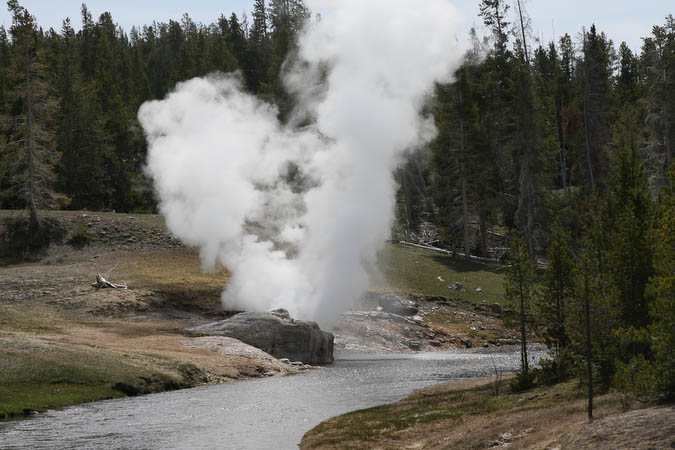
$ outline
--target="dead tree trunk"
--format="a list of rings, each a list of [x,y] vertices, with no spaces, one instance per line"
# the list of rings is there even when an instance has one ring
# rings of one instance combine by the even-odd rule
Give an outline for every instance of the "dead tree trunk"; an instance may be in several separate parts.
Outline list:
[[[97,281],[91,285],[97,289],[109,288],[116,289],[125,289],[129,288],[125,285],[117,284],[112,283],[107,280],[99,273],[97,273],[96,280]]]

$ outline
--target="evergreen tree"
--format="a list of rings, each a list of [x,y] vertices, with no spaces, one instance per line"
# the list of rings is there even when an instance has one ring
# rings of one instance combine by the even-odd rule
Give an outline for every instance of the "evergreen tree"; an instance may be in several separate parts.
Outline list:
[[[664,26],[653,26],[652,35],[644,39],[641,59],[642,75],[645,81],[647,91],[644,101],[647,111],[645,121],[648,125],[649,137],[646,148],[647,168],[649,172],[651,185],[656,192],[661,192],[668,183],[667,172],[674,162],[675,148],[675,94],[675,19],[669,15]]]
[[[309,10],[304,4],[303,0],[270,0],[269,9],[269,17],[273,33],[287,32],[290,35],[295,35],[300,32],[306,23],[310,16]]]
[[[93,83],[84,81],[78,65],[78,55],[76,37],[68,19],[63,24],[59,53],[60,57],[57,72],[56,88],[61,101],[55,116],[58,123],[57,144],[63,156],[57,168],[59,189],[71,199],[71,207],[77,209],[102,209],[107,207],[109,179],[103,169],[103,157],[108,147],[105,137],[105,133]]]
[[[649,308],[644,292],[648,280],[653,273],[652,256],[652,240],[650,234],[653,218],[653,206],[642,162],[635,145],[622,149],[609,179],[607,189],[606,204],[603,210],[604,227],[609,238],[607,248],[607,264],[612,281],[618,292],[622,318],[625,325],[640,328],[647,325]]]
[[[670,174],[670,185],[666,187],[661,206],[661,212],[655,234],[654,257],[655,275],[650,279],[647,289],[647,295],[651,298],[649,334],[653,343],[653,350],[655,365],[654,370],[656,377],[656,388],[672,398],[675,394],[675,241],[675,169],[671,168]]]
[[[573,295],[574,283],[573,277],[574,261],[571,249],[567,241],[567,236],[558,220],[556,222],[552,239],[548,252],[548,265],[544,273],[540,307],[545,328],[544,333],[545,344],[553,351],[554,356],[559,357],[566,349],[569,343],[569,337],[565,326],[571,299]]]
[[[53,169],[58,158],[50,128],[54,106],[54,101],[48,96],[48,87],[45,80],[43,50],[39,45],[39,38],[35,18],[15,0],[9,0],[7,4],[12,17],[11,33],[14,53],[13,57],[14,63],[13,84],[11,94],[13,120],[8,130],[8,139],[2,151],[3,162],[8,171],[9,185],[8,193],[16,195],[29,212],[29,228],[36,233],[41,229],[41,209],[54,206],[58,197],[53,188],[55,178]]]
[[[610,81],[612,44],[603,33],[598,33],[593,24],[589,32],[584,32],[582,74],[582,80],[584,127],[585,153],[585,164],[587,168],[587,179],[592,191],[596,190],[597,185],[602,183],[608,169],[607,146],[610,139],[610,122],[611,86]]]
[[[528,316],[531,310],[531,303],[534,292],[535,268],[534,262],[530,258],[524,241],[517,232],[512,238],[507,257],[508,268],[505,275],[505,299],[507,304],[512,305],[518,309],[521,338],[521,371],[527,381],[529,367],[527,353],[527,328]]]

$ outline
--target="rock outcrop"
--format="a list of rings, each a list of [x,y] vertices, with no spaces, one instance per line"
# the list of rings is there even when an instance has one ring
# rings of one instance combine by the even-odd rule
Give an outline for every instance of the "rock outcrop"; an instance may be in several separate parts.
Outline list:
[[[383,294],[378,297],[378,306],[380,306],[384,312],[389,313],[406,316],[412,316],[417,314],[418,310],[418,306],[416,303],[401,297],[401,296],[394,294]]]
[[[189,331],[196,334],[232,337],[266,352],[277,358],[286,358],[292,361],[301,361],[306,364],[328,364],[333,362],[333,353],[334,337],[332,333],[322,331],[316,323],[312,322],[292,319],[285,310],[277,310],[266,313],[244,312],[235,315],[228,319],[191,328]]]

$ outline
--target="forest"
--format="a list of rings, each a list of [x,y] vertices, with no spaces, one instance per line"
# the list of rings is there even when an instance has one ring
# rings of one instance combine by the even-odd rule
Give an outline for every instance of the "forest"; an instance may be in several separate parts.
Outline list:
[[[434,116],[438,136],[426,147],[409,153],[395,174],[399,187],[393,237],[485,258],[506,258],[506,296],[523,337],[523,370],[517,382],[523,387],[577,377],[592,390],[622,389],[638,400],[675,395],[675,214],[673,152],[675,141],[675,19],[670,14],[645,37],[639,54],[623,43],[617,44],[594,25],[546,44],[530,37],[526,11],[498,0],[481,0],[479,9],[485,35],[470,31],[471,46],[451,83],[436,86],[423,111]],[[179,22],[157,23],[124,31],[107,11],[95,19],[83,4],[78,32],[68,18],[59,30],[44,30],[18,0],[6,2],[13,21],[9,30],[0,27],[0,209],[28,209],[32,222],[38,222],[41,209],[106,210],[120,212],[157,212],[151,183],[144,174],[146,142],[136,116],[142,102],[163,98],[178,82],[216,72],[238,72],[248,91],[277,106],[282,122],[297,101],[284,90],[284,61],[293,55],[296,39],[306,21],[317,20],[300,0],[255,0],[250,15],[219,16],[212,24],[195,23],[186,13]],[[553,358],[537,370],[527,370],[526,329],[536,329],[549,347]]]

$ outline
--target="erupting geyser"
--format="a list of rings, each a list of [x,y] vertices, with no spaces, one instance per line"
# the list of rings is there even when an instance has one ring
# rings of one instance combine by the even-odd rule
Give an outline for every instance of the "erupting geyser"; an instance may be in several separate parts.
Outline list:
[[[222,297],[225,307],[262,311],[274,308],[287,308],[293,316],[328,324],[369,287],[369,273],[388,234],[393,218],[395,184],[392,174],[404,152],[423,145],[436,134],[432,119],[419,113],[435,82],[447,80],[458,66],[463,49],[456,36],[460,15],[446,0],[318,0],[307,5],[324,10],[323,19],[309,25],[300,38],[298,55],[288,65],[284,82],[299,104],[288,124],[278,122],[276,108],[243,91],[238,76],[217,74],[180,83],[164,100],[145,103],[138,113],[149,143],[147,170],[153,180],[169,229],[186,244],[198,246],[204,266],[224,265],[233,275]],[[298,128],[299,122],[312,124]]]

